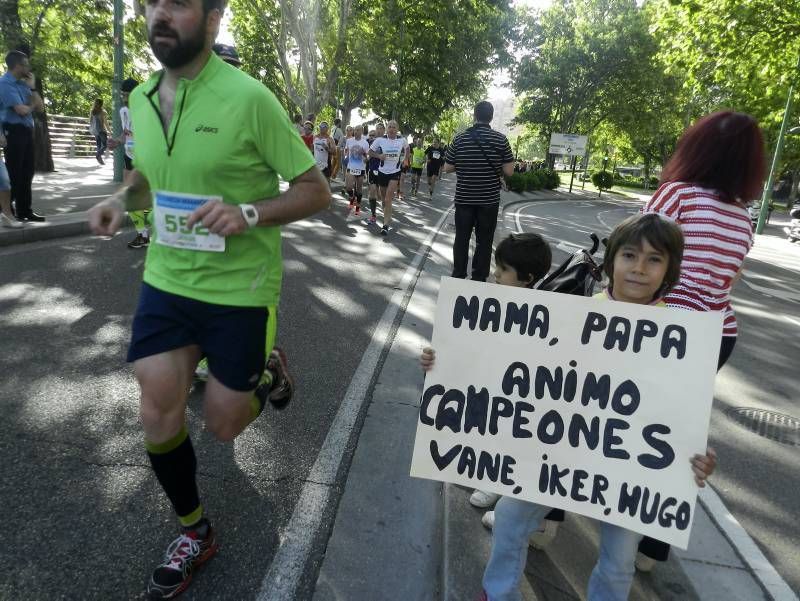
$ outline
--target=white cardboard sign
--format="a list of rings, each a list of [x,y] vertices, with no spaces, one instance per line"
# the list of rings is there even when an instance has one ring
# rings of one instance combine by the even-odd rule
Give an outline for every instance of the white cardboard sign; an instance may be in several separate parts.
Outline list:
[[[578,513],[630,529],[685,549],[688,544],[697,493],[689,458],[705,451],[722,326],[722,314],[685,311],[453,279],[443,277],[438,299],[432,343],[437,361],[425,380],[410,475],[483,489]]]
[[[552,133],[548,152],[551,154],[574,156],[580,156],[585,155],[588,137],[584,135],[556,133]]]

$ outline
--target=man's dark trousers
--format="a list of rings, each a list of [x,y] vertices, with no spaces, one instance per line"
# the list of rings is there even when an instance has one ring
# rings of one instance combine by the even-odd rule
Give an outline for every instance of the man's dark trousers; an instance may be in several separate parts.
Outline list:
[[[34,144],[33,129],[19,124],[6,124],[5,128],[7,140],[7,146],[5,150],[5,157],[11,185],[11,197],[16,201],[16,217],[21,218],[29,217],[32,213],[32,184],[34,173]]]
[[[454,259],[452,277],[466,279],[470,239],[474,228],[476,240],[476,247],[472,262],[472,279],[478,281],[486,281],[490,270],[492,246],[499,208],[499,203],[487,205],[456,204],[455,215],[456,234],[453,249]]]

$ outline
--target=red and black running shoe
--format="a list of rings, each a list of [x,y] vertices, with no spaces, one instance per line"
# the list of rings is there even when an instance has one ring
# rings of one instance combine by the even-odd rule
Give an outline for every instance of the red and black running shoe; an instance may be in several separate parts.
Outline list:
[[[272,382],[259,385],[256,389],[255,395],[263,402],[268,401],[276,409],[285,409],[294,394],[294,381],[289,374],[289,369],[287,360],[282,348],[276,346],[268,356],[266,368],[272,377]]]
[[[164,562],[155,569],[148,584],[147,591],[151,599],[157,600],[172,599],[181,594],[190,584],[193,572],[215,554],[218,549],[213,528],[207,521],[207,529],[205,537],[201,537],[195,529],[184,529],[180,536],[169,545],[165,553]]]

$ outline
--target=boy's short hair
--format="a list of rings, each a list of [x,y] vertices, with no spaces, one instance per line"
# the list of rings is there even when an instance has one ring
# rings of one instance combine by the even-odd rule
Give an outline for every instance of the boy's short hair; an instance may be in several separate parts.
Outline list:
[[[495,251],[495,262],[505,268],[510,268],[516,271],[518,280],[522,281],[531,280],[531,285],[544,277],[549,271],[552,260],[552,253],[549,245],[540,234],[532,233],[512,233],[499,243]]]
[[[641,247],[643,239],[659,251],[665,253],[668,258],[668,265],[664,280],[664,287],[659,291],[662,296],[679,282],[680,270],[684,246],[684,238],[680,227],[672,221],[656,213],[646,214],[637,214],[627,218],[615,227],[607,241],[603,269],[613,288],[613,265],[615,256],[623,246],[628,245]]]

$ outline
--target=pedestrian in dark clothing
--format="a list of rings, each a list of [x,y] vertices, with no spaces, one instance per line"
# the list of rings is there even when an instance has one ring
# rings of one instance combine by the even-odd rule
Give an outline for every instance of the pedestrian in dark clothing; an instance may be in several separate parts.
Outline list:
[[[0,78],[0,105],[4,108],[0,117],[7,142],[5,156],[11,187],[11,196],[15,202],[17,220],[44,221],[44,217],[33,212],[32,207],[32,183],[34,172],[34,129],[33,112],[43,110],[42,99],[35,89],[36,79],[31,71],[28,56],[21,51],[13,51],[6,54],[5,61],[9,71]]]
[[[103,107],[103,100],[99,98],[95,100],[90,116],[90,121],[89,125],[90,133],[94,136],[96,143],[96,159],[101,165],[105,164],[103,158],[107,148],[108,142],[108,130],[107,117]]]
[[[457,175],[455,198],[455,215],[456,235],[453,248],[454,259],[452,277],[466,279],[470,239],[475,230],[476,246],[472,262],[472,280],[485,281],[489,273],[493,238],[496,227],[501,189],[505,177],[512,176],[514,167],[514,157],[508,140],[505,135],[493,130],[489,125],[493,117],[493,106],[486,100],[475,105],[474,114],[475,124],[457,136],[446,152],[444,172],[456,171]]]

